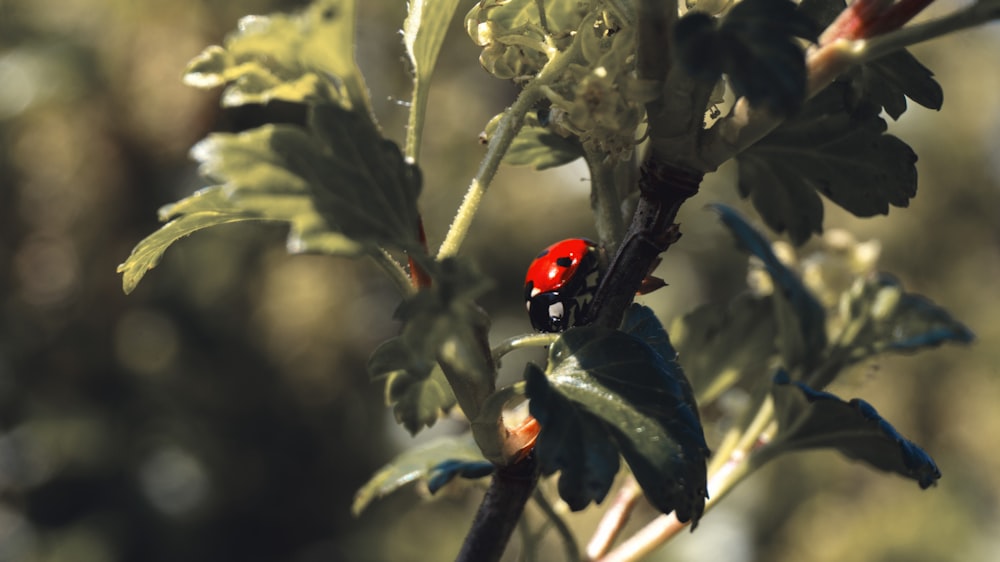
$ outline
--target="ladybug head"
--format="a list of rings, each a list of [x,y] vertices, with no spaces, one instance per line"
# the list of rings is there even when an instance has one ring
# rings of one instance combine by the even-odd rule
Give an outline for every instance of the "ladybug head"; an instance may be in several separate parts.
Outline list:
[[[527,308],[532,326],[538,331],[551,333],[564,331],[570,327],[577,304],[576,300],[572,298],[564,299],[557,291],[539,293],[527,300]]]

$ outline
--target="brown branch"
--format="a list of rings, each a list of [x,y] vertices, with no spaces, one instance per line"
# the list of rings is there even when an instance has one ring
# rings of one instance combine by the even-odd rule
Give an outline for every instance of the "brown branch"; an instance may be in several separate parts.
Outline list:
[[[520,462],[506,467],[498,467],[473,521],[471,528],[457,557],[455,562],[495,562],[499,561],[520,518],[527,502],[536,487],[539,474],[534,456],[530,456]]]

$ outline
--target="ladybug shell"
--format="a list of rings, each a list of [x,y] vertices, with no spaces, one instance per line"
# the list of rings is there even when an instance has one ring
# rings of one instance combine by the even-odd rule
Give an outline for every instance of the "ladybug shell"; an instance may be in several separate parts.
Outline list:
[[[576,276],[584,259],[596,250],[596,246],[592,241],[581,238],[562,240],[550,246],[538,254],[528,269],[525,281],[527,297],[533,297],[540,293],[560,290]]]
[[[592,292],[595,287],[588,284],[588,278],[597,271],[596,245],[590,240],[578,238],[560,241],[543,250],[529,266],[525,282],[525,298],[531,322],[535,329],[544,332],[560,332],[570,327],[585,305],[577,299]]]

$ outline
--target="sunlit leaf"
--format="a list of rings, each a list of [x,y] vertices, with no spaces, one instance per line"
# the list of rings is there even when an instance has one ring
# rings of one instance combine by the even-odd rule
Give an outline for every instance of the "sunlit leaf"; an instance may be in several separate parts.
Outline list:
[[[267,125],[238,134],[213,134],[194,146],[190,153],[200,164],[201,174],[220,183],[161,210],[161,219],[178,217],[184,221],[165,226],[166,232],[155,234],[141,243],[119,270],[127,273],[126,290],[132,289],[147,269],[152,266],[170,243],[196,230],[235,220],[265,220],[289,223],[288,250],[295,252],[319,252],[351,256],[377,251],[377,247],[392,247],[419,253],[417,199],[422,185],[418,168],[405,162],[397,146],[381,136],[363,115],[332,105],[314,106],[308,128],[289,125]],[[194,213],[214,213],[197,220],[183,218]]]
[[[382,468],[356,493],[352,507],[352,512],[356,517],[374,500],[385,496],[412,482],[421,481],[428,483],[428,487],[433,479],[435,485],[432,494],[444,484],[443,479],[448,480],[465,472],[475,478],[476,468],[483,471],[485,462],[469,433],[464,435],[439,438],[417,446],[402,453],[391,462]]]
[[[776,340],[778,335],[772,297],[761,298],[748,294],[742,294],[727,302],[717,302],[704,305],[672,323],[670,331],[682,361],[684,369],[700,402],[710,402],[726,390],[747,380],[759,380],[768,373],[770,359],[777,354]]]
[[[540,124],[535,114],[529,113],[524,125],[512,142],[502,161],[506,164],[516,166],[530,166],[538,170],[542,170],[560,166],[573,161],[583,156],[584,151],[576,137],[562,137]],[[502,114],[491,119],[480,138],[486,142],[494,133]]]
[[[849,458],[865,462],[883,471],[893,472],[917,481],[921,488],[926,488],[936,483],[941,474],[931,457],[919,447],[899,434],[889,422],[885,421],[871,405],[859,398],[846,402],[832,394],[814,390],[803,384],[790,382],[786,374],[776,376],[773,392],[776,416],[779,424],[779,432],[764,450],[758,462],[789,451],[822,448],[834,448]]]
[[[582,327],[566,331],[551,348],[546,373],[529,364],[526,375],[530,411],[542,427],[535,448],[543,474],[561,472],[559,488],[563,498],[575,511],[605,497],[618,466],[618,452],[623,456],[652,504],[665,513],[675,511],[680,520],[697,522],[703,510],[706,491],[705,460],[708,453],[695,405],[690,401],[690,391],[678,364],[666,359],[641,339],[621,332],[595,327]]]
[[[257,217],[243,213],[235,213],[204,211],[185,215],[168,223],[151,235],[141,241],[133,250],[125,262],[118,266],[117,272],[123,274],[123,290],[127,295],[133,291],[146,272],[157,265],[168,247],[178,240],[204,228],[237,222],[260,220]]]
[[[823,208],[817,191],[856,216],[869,216],[888,213],[890,205],[905,207],[917,191],[916,154],[901,140],[885,133],[886,125],[872,106],[850,110],[846,103],[846,84],[835,83],[811,100],[799,115],[785,122],[773,132],[736,157],[739,167],[739,189],[742,196],[749,197],[769,227],[779,233],[787,231],[793,242],[801,243],[822,230]]]
[[[797,11],[795,3],[788,0],[743,0],[735,5],[719,22],[705,12],[692,11],[679,20],[675,29],[675,52],[679,61],[692,76],[714,84],[721,74],[726,74],[735,93],[746,98],[752,105],[766,108],[775,114],[790,115],[801,106],[806,94],[806,69],[804,53],[796,38],[800,37],[815,41],[819,30],[814,22]]]
[[[374,351],[369,361],[368,372],[375,378],[386,378],[385,389],[386,403],[393,408],[396,421],[407,429],[413,436],[425,427],[433,426],[438,419],[455,405],[456,399],[440,367],[421,358],[412,356],[409,350],[401,338],[394,338],[385,342]]]
[[[336,102],[349,107],[362,108],[368,105],[363,80],[354,62],[354,0],[317,0],[303,11],[292,15],[247,16],[240,20],[237,30],[226,37],[223,46],[210,46],[190,62],[184,78],[186,84],[206,88],[229,84],[223,95],[223,105],[231,106],[280,100],[295,102]]]
[[[762,261],[775,286],[774,303],[775,318],[778,334],[778,346],[787,368],[807,372],[815,367],[826,347],[826,314],[822,306],[793,271],[783,264],[774,253],[768,240],[750,225],[734,209],[718,204],[711,206],[719,215],[736,238],[739,245]]]

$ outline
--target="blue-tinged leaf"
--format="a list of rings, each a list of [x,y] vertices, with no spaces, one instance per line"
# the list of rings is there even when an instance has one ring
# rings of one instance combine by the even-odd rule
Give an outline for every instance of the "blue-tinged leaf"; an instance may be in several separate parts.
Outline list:
[[[748,223],[739,213],[727,206],[717,204],[711,206],[720,216],[742,247],[761,260],[773,281],[776,290],[775,309],[780,342],[779,346],[787,368],[807,372],[816,366],[827,343],[825,311],[817,299],[808,290],[796,274],[782,263],[774,253],[768,240]]]
[[[965,325],[953,318],[949,312],[923,296],[905,292],[896,277],[884,273],[873,275],[857,282],[845,296],[841,304],[843,314],[847,319],[836,342],[836,350],[830,355],[842,362],[838,369],[823,369],[831,372],[884,351],[912,352],[950,342],[969,343],[974,340],[974,334]],[[830,381],[822,380],[816,384],[825,384]]]
[[[442,462],[432,467],[428,474],[427,485],[429,492],[433,494],[457,477],[472,479],[482,478],[491,474],[495,468],[493,464],[484,460],[477,461],[455,460],[450,459]]]
[[[439,489],[448,481],[459,475],[474,478],[487,475],[483,463],[487,464],[470,434],[463,435],[438,438],[405,451],[383,467],[356,493],[352,507],[352,513],[357,517],[373,500],[389,494],[408,484],[418,481],[424,481],[431,489],[431,480],[435,480],[432,493]]]
[[[905,438],[868,403],[857,398],[847,402],[832,394],[815,390],[802,383],[792,383],[786,374],[780,373],[775,378],[773,394],[779,431],[767,448],[760,451],[758,463],[788,451],[821,448],[833,448],[850,458],[865,462],[883,471],[893,472],[914,480],[924,489],[934,485],[942,475],[930,456],[917,445]]]
[[[705,460],[708,453],[695,405],[690,397],[690,389],[679,366],[662,355],[645,341],[632,335],[596,327],[583,327],[566,331],[550,349],[548,369],[545,373],[533,366],[528,367],[526,374],[530,411],[542,427],[535,448],[543,474],[561,471],[560,492],[573,509],[582,509],[591,501],[601,501],[610,487],[618,466],[618,452],[623,456],[652,504],[665,513],[675,511],[679,520],[697,522],[703,512],[706,489]],[[650,324],[648,317],[634,325]]]

